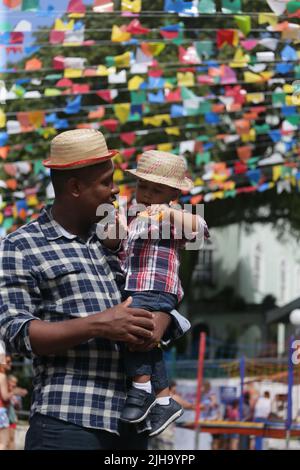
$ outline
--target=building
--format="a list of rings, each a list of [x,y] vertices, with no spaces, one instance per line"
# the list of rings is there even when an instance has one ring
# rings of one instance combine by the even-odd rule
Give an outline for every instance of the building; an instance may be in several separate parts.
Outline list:
[[[287,228],[281,237],[271,224],[258,224],[249,225],[242,223],[211,229],[211,239],[198,254],[198,260],[194,270],[188,297],[183,308],[189,314],[193,327],[193,333],[189,351],[195,356],[200,331],[206,331],[210,344],[209,356],[214,357],[224,354],[232,357],[244,353],[248,356],[267,355],[276,353],[278,334],[277,321],[269,321],[268,312],[276,306],[282,307],[299,296],[300,288],[300,254],[297,249],[297,240],[289,232]],[[288,328],[286,334],[290,333]]]

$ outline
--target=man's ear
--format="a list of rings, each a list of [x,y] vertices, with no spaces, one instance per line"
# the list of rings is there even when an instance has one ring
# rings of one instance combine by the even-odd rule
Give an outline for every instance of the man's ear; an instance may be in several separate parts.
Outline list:
[[[175,201],[177,201],[179,198],[180,194],[180,190],[178,189],[174,189],[173,198],[171,198]]]
[[[82,191],[82,187],[81,183],[79,179],[75,177],[71,177],[73,178],[68,179],[67,184],[67,192],[74,197],[77,198],[79,197]]]

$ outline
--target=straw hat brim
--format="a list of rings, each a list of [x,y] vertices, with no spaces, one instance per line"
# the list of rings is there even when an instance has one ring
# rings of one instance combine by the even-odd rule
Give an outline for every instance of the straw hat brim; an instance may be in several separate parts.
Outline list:
[[[192,180],[186,177],[179,183],[176,183],[169,178],[167,177],[144,173],[136,170],[138,169],[134,169],[132,170],[125,170],[126,172],[143,179],[149,181],[157,183],[185,191],[190,191],[193,187],[194,186]]]
[[[53,163],[51,159],[51,158],[43,161],[43,165],[48,168],[55,169],[64,170],[81,168],[90,166],[107,161],[108,160],[119,154],[119,150],[110,150],[107,155],[90,158],[62,164]]]

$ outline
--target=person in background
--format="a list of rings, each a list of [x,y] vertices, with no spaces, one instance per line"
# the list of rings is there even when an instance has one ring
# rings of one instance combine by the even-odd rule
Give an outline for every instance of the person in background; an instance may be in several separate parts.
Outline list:
[[[172,424],[156,437],[152,438],[150,442],[152,450],[174,450],[175,440],[175,433],[176,425],[174,421]],[[195,410],[195,404],[193,404],[184,399],[177,391],[176,386],[177,386],[176,381],[170,381],[170,392],[172,399],[179,403],[184,410]]]
[[[250,404],[250,394],[247,390],[244,394],[243,401],[243,416],[241,420],[241,421],[248,422],[253,420],[253,413]],[[240,450],[249,450],[250,448],[250,436],[248,435],[240,435]]]
[[[239,401],[240,400],[236,399],[229,405],[227,405],[225,413],[225,420],[230,421],[239,421]],[[238,450],[239,438],[239,434],[236,433],[228,435],[229,439],[229,446],[228,450]]]
[[[254,412],[254,420],[255,422],[259,422],[266,423],[271,412],[272,404],[269,391],[265,391],[262,396],[259,397],[255,405]],[[263,438],[259,436],[255,438],[255,450],[262,450],[263,448]]]
[[[220,406],[218,402],[216,393],[211,389],[211,385],[209,381],[205,381],[202,388],[202,392],[203,394],[201,402],[201,414],[200,416],[201,420],[212,421],[221,419],[221,413]],[[212,450],[219,450],[221,445],[221,434],[212,434]]]
[[[10,370],[11,366],[11,358],[8,356],[6,356],[2,364],[0,364],[0,450],[7,450],[9,438],[9,421],[7,411],[7,403],[10,399],[12,395],[8,389],[8,385],[6,373]]]
[[[13,375],[8,375],[8,388],[9,392],[13,392],[15,394],[11,398],[8,408],[9,428],[9,435],[8,450],[15,450],[15,434],[17,426],[18,417],[17,416],[16,410],[21,409],[22,405],[22,397],[26,396],[28,392],[27,390],[23,388],[17,387],[18,383],[18,378]]]

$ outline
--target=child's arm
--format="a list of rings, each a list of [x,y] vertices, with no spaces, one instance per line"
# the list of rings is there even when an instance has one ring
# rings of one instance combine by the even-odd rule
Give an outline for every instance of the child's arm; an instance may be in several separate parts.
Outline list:
[[[148,210],[149,214],[155,217],[158,221],[163,220],[167,220],[178,229],[179,233],[183,233],[184,237],[189,239],[199,234],[200,231],[202,231],[204,237],[209,239],[209,234],[207,226],[205,220],[199,216],[183,210],[179,208],[175,208],[171,206],[163,205],[152,205]]]
[[[115,223],[111,224],[108,225],[106,232],[106,238],[103,239],[102,242],[104,246],[111,250],[117,250],[119,247],[121,242],[124,238],[124,233],[127,233],[126,227],[120,217],[120,213],[116,213],[115,219]]]

